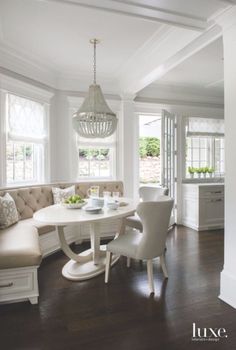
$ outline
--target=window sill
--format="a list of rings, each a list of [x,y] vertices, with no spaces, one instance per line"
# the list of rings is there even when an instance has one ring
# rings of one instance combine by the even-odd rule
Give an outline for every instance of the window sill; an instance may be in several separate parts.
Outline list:
[[[81,181],[85,182],[85,181],[89,182],[100,181],[116,181],[116,178],[112,177],[77,177],[79,178],[75,181]]]
[[[8,183],[3,186],[2,187],[2,188],[6,189],[21,188],[26,187],[41,186],[46,184],[43,182],[16,182],[14,183]]]
[[[224,183],[224,177],[214,177],[210,178],[188,178],[182,179],[182,183]]]

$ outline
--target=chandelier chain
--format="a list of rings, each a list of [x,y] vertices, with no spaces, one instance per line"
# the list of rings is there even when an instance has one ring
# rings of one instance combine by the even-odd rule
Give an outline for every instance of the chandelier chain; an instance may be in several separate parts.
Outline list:
[[[96,45],[97,43],[95,39],[93,43],[94,47],[94,54],[93,65],[94,75],[94,79],[93,83],[96,84]]]

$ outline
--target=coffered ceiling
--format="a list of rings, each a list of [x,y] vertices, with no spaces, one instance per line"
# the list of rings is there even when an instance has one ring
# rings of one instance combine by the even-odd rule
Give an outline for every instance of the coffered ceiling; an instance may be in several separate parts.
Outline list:
[[[231,6],[234,0],[139,0],[4,0],[0,0],[0,66],[7,69],[40,81],[54,87],[69,90],[84,90],[92,79],[92,48],[88,41],[95,36],[103,41],[98,48],[98,80],[107,92],[114,93],[136,93],[144,87],[158,79],[165,79],[169,82],[179,80],[183,83],[189,83],[188,79],[182,79],[181,71],[175,71],[171,77],[171,69],[191,54],[185,50],[190,44],[194,46],[195,51],[209,44],[220,36],[220,31],[214,24],[213,15]],[[215,73],[215,77],[210,77],[209,81],[217,80],[219,76]]]
[[[158,84],[163,84],[171,86],[180,87],[186,87],[200,89],[202,88],[203,92],[208,93],[208,90],[214,91],[215,93],[219,92],[223,92],[223,83],[224,79],[223,66],[223,42],[221,37],[215,41],[189,58],[175,68],[159,79]]]

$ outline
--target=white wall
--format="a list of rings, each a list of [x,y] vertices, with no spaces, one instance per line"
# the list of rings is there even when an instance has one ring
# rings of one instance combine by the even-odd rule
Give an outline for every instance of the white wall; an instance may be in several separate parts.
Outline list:
[[[235,308],[236,308],[236,255],[235,251],[236,245],[235,206],[236,198],[236,184],[235,180],[236,176],[236,103],[236,20],[236,6],[220,15],[219,22],[223,29],[224,57],[225,100],[225,141],[226,170],[225,185],[225,239],[224,262],[224,267],[221,276],[221,283],[220,298]]]
[[[139,182],[138,141],[138,114],[160,114],[161,109],[166,109],[172,113],[177,114],[180,120],[182,115],[213,117],[223,117],[223,109],[218,106],[214,108],[191,105],[191,102],[186,105],[175,105],[175,100],[168,104],[160,104],[157,99],[156,103],[151,103],[146,91],[145,97],[142,97],[142,102],[134,100],[134,96],[123,96],[122,100],[117,99],[117,96],[110,96],[106,97],[112,109],[116,112],[119,119],[117,135],[116,174],[116,178],[124,181],[126,195],[131,196],[137,196],[137,191]],[[50,181],[54,182],[63,181],[74,181],[77,177],[77,153],[75,143],[75,134],[72,128],[72,108],[78,109],[83,100],[81,93],[69,92],[54,90],[53,94],[49,88],[50,92],[50,140],[49,150],[50,156]],[[41,91],[45,90],[45,95],[49,94],[45,89],[45,86],[40,87],[38,82],[35,87],[33,82],[27,80],[27,84],[31,83],[31,86]],[[25,84],[25,80],[19,82],[19,76],[17,76],[17,85]],[[182,175],[179,169],[178,174],[180,183]],[[178,150],[181,159],[182,155],[182,151],[179,146]],[[155,95],[152,89],[151,98]],[[182,196],[179,190],[179,198]],[[3,118],[1,113],[1,119]]]

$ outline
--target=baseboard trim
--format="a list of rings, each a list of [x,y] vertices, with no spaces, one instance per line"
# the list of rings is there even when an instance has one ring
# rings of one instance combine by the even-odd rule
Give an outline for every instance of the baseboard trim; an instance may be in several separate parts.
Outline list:
[[[220,299],[232,307],[236,309],[236,277],[224,269],[221,273],[221,283],[219,299]]]

